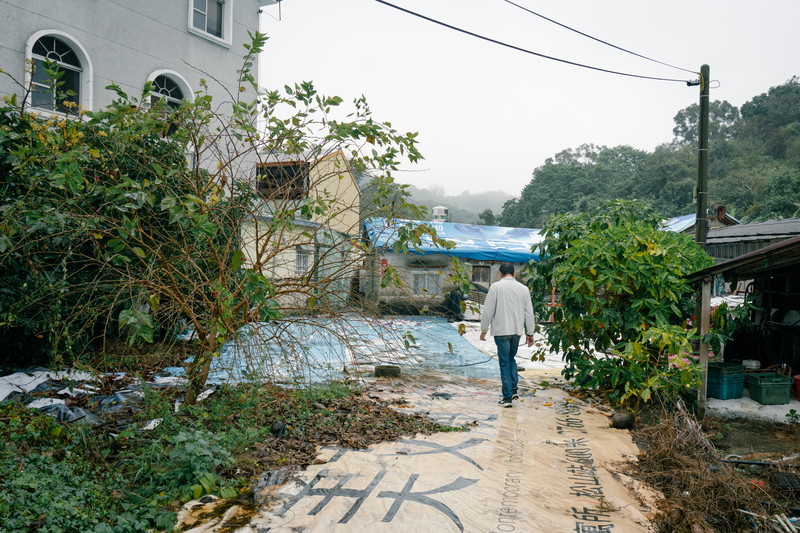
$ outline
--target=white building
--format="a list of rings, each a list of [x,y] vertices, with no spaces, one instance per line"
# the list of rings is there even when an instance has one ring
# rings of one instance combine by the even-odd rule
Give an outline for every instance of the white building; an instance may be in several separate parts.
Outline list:
[[[437,206],[432,208],[431,213],[431,221],[436,222],[449,222],[449,209],[444,206]]]
[[[208,80],[209,92],[216,102],[230,101],[226,90],[235,95],[238,89],[236,70],[241,68],[244,45],[251,41],[247,33],[259,30],[259,8],[274,4],[275,0],[0,0],[0,68],[25,87],[32,81],[38,90],[27,100],[33,110],[53,113],[63,109],[46,90],[49,83],[40,62],[45,58],[58,61],[64,72],[62,89],[72,89],[76,94],[71,100],[86,110],[96,111],[107,106],[117,95],[105,88],[113,82],[131,97],[139,97],[146,81],[154,81],[158,91],[172,102],[194,98],[194,92],[201,91],[200,78]],[[0,96],[23,93],[23,88],[15,84],[9,76],[0,75]],[[27,60],[38,66],[32,80],[26,69]]]

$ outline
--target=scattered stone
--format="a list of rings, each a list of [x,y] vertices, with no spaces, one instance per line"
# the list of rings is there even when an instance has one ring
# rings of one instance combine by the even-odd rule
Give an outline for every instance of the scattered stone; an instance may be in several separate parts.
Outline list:
[[[400,367],[393,365],[379,365],[375,367],[375,377],[399,377],[401,374]]]
[[[635,415],[632,413],[615,413],[611,418],[611,427],[618,429],[631,429],[635,422]]]

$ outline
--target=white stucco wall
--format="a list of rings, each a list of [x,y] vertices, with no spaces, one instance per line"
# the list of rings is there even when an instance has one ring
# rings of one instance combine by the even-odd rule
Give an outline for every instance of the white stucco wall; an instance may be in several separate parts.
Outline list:
[[[113,82],[130,96],[140,97],[143,84],[158,71],[175,72],[184,78],[193,91],[199,91],[201,77],[209,81],[209,92],[218,103],[230,99],[225,90],[208,77],[213,76],[233,94],[237,93],[237,70],[241,67],[244,50],[242,45],[250,42],[247,31],[258,31],[259,9],[264,0],[227,0],[226,5],[232,15],[231,24],[223,23],[223,29],[229,33],[221,40],[205,38],[190,30],[189,15],[191,0],[0,0],[0,68],[21,82],[25,79],[26,48],[32,45],[31,38],[38,32],[53,30],[61,38],[79,43],[91,63],[91,73],[84,65],[84,76],[91,76],[90,82],[92,97],[90,108],[95,111],[108,105],[117,96],[104,88]],[[0,75],[0,96],[21,92],[6,75]]]

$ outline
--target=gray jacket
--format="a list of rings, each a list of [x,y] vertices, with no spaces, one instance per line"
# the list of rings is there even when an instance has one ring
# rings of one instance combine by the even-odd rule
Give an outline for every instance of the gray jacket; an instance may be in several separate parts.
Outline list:
[[[482,311],[481,322],[481,332],[487,332],[491,326],[491,336],[516,335],[533,335],[535,324],[530,294],[528,288],[511,276],[503,278],[490,286]]]

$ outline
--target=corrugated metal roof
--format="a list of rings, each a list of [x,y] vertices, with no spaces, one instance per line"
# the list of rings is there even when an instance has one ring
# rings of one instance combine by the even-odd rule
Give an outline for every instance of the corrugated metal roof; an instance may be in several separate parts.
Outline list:
[[[695,224],[696,214],[692,213],[687,215],[676,217],[671,218],[665,221],[663,224],[667,230],[679,233],[694,225]]]
[[[772,220],[768,221],[736,225],[714,229],[709,231],[707,237],[707,244],[720,244],[730,242],[739,242],[757,240],[766,240],[785,239],[800,235],[800,218],[790,218],[792,219]]]
[[[719,264],[696,272],[686,276],[687,281],[694,282],[701,280],[705,276],[726,273],[734,273],[741,279],[748,279],[744,276],[754,276],[760,274],[772,274],[780,272],[797,273],[800,269],[800,235],[743,255]]]

